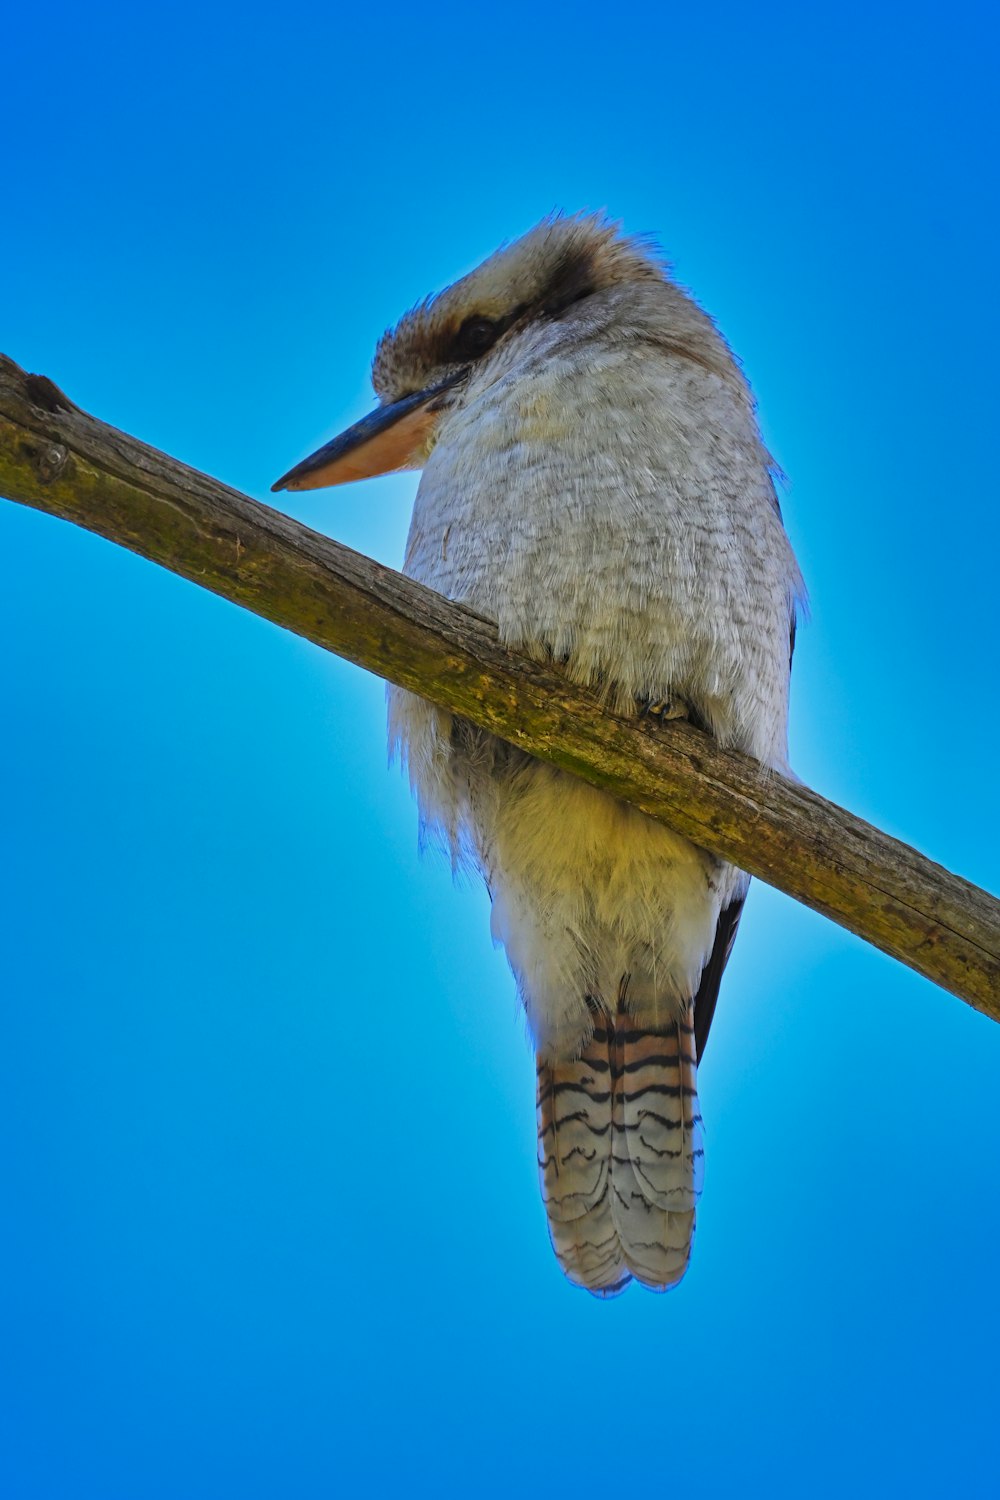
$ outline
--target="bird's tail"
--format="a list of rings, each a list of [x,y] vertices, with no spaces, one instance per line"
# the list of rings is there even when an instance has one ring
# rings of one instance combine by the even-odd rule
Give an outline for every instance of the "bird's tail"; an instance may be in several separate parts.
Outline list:
[[[569,1061],[539,1061],[537,1095],[539,1173],[553,1247],[564,1272],[571,1281],[603,1297],[617,1295],[633,1277],[655,1291],[678,1284],[689,1262],[703,1163],[701,1120],[697,1097],[693,1001],[675,1022],[649,1029],[633,1018],[621,1002],[614,1017],[601,1016],[579,1057]]]

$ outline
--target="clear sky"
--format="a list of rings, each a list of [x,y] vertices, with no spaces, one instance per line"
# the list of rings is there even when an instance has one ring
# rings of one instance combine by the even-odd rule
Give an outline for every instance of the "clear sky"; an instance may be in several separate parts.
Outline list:
[[[997,1439],[1000,1028],[825,921],[756,883],[726,981],[701,1081],[709,1157],[694,1262],[680,1290],[600,1304],[564,1283],[548,1246],[534,1169],[533,1071],[502,956],[490,947],[485,897],[416,853],[415,815],[399,775],[385,769],[382,683],[147,563],[56,521],[2,502],[4,978],[0,1064],[0,1493],[14,1500],[381,1495],[995,1495]],[[374,339],[400,312],[554,208],[606,207],[632,230],[651,230],[745,361],[774,453],[790,479],[783,510],[812,593],[812,622],[800,632],[793,693],[792,763],[808,783],[977,882],[997,887],[996,27],[986,4],[409,7],[66,6],[59,1],[5,19],[0,347],[106,420],[260,498],[291,464],[366,409]],[[415,476],[279,500],[309,524],[393,565],[400,563]]]

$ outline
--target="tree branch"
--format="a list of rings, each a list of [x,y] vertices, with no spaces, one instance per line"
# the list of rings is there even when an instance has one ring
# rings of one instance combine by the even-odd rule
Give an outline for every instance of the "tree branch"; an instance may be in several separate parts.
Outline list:
[[[499,645],[494,626],[466,609],[82,413],[45,377],[31,376],[0,355],[0,495],[75,522],[428,699],[625,801],[844,926],[1000,1021],[1000,902],[802,786],[765,771],[681,721],[658,727],[606,713],[593,695],[570,684],[555,668],[513,655]]]

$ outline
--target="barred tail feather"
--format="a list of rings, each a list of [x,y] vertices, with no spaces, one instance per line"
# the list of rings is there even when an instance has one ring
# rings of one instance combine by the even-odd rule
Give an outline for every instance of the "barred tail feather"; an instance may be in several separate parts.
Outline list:
[[[626,1266],[639,1282],[658,1291],[678,1284],[688,1266],[695,1225],[695,1205],[701,1189],[704,1153],[697,1093],[693,1011],[690,1004],[682,1018],[667,1026],[645,1029],[620,1008],[615,1024],[612,1055],[613,1095],[612,1146],[612,1213]]]
[[[693,1001],[680,1019],[666,1026],[646,1029],[620,1006],[617,1015],[597,1027],[578,1059],[538,1063],[538,1152],[540,1179],[553,1247],[567,1278],[601,1296],[617,1295],[633,1276],[647,1287],[662,1291],[680,1282],[689,1262],[703,1163],[701,1120],[697,1099]]]
[[[542,1196],[545,1204],[553,1249],[567,1278],[600,1296],[614,1296],[630,1282],[611,1211],[612,1087],[608,1030],[599,1025],[578,1058],[563,1062],[538,1062],[537,1085],[538,1164]]]

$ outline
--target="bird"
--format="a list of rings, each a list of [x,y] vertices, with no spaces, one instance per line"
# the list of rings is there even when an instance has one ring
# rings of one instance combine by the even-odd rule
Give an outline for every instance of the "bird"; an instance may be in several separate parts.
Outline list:
[[[651,237],[629,234],[605,213],[553,213],[443,290],[418,303],[380,338],[371,368],[377,408],[277,480],[273,490],[306,490],[399,470],[421,469],[405,553],[404,573],[491,619],[507,648],[558,665],[573,682],[595,690],[604,709],[658,720],[681,718],[778,772],[787,772],[788,697],[796,618],[806,595],[777,498],[778,470],[763,441],[748,380],[713,320],[677,282]],[[749,884],[743,872],[604,792],[402,689],[388,687],[389,746],[404,762],[418,803],[422,838],[444,844],[455,865],[481,875],[491,898],[491,935],[506,951],[535,1052],[539,1179],[554,1253],[569,1282],[607,1299],[635,1282],[658,1292],[677,1286],[689,1265],[705,1159],[696,1079]]]

